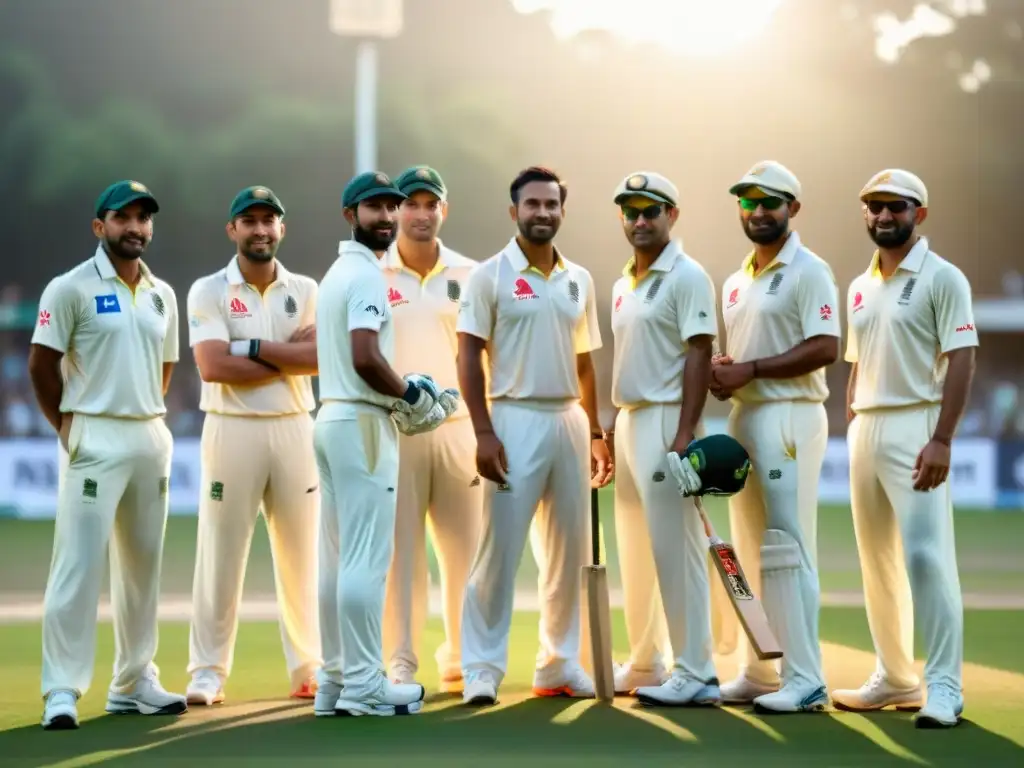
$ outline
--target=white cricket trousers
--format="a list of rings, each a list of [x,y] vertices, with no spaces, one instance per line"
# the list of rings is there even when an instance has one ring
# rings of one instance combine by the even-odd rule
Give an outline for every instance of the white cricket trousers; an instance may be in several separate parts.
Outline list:
[[[327,402],[322,406],[314,428],[314,442],[322,495],[319,559],[320,628],[323,657],[322,676],[328,681],[345,685],[347,697],[356,698],[372,694],[383,672],[382,625],[386,580],[393,552],[399,460],[397,427],[384,409],[347,403]]]
[[[859,413],[848,429],[852,512],[863,578],[867,617],[877,655],[877,670],[894,686],[908,688],[920,683],[913,665],[914,621],[922,628],[926,657],[924,674],[927,685],[946,684],[958,692],[962,690],[963,638],[963,606],[956,558],[950,481],[929,492],[914,491],[912,473],[917,454],[929,441],[938,420],[939,405]]]
[[[152,666],[158,643],[157,605],[168,500],[167,496],[173,438],[163,419],[134,420],[74,414],[66,453],[61,449],[58,501],[51,566],[43,606],[43,651],[41,689],[44,696],[54,689],[71,689],[83,696],[90,687],[94,666],[97,616],[109,542],[109,565],[115,648],[111,692],[128,693],[148,667]]]
[[[715,677],[712,643],[707,538],[693,500],[681,497],[669,471],[666,456],[677,433],[681,406],[675,403],[620,410],[615,424],[616,450],[615,520],[623,591],[624,615],[631,651],[630,662],[634,669],[651,669],[659,659],[659,653],[674,653],[674,672],[680,675],[706,681]]]
[[[320,643],[318,623],[316,554],[319,510],[319,482],[312,442],[313,422],[307,413],[286,416],[261,418],[210,414],[205,417],[201,442],[202,465],[188,673],[207,668],[226,678],[231,673],[244,578],[256,521],[262,507],[266,521],[273,558],[281,637],[293,690],[320,666]]]
[[[428,570],[426,544],[427,521],[438,560],[446,641],[435,653],[441,677],[454,677],[461,674],[461,630],[463,603],[470,567],[478,545],[481,519],[482,485],[475,468],[475,438],[470,418],[462,418],[446,422],[432,432],[413,436],[399,435],[399,471],[394,553],[387,582],[383,631],[384,653],[392,675],[401,668],[415,674],[419,667],[417,654],[428,608]]]
[[[566,668],[579,662],[581,569],[590,558],[590,439],[588,418],[578,402],[553,403],[494,401],[490,410],[495,433],[504,445],[508,462],[507,490],[484,480],[481,541],[471,568],[463,615],[462,640],[462,663],[465,674],[488,670],[499,685],[507,670],[509,634],[513,612],[517,573],[528,536],[539,568],[540,622],[537,670]]]
[[[806,401],[787,401],[736,405],[729,415],[728,432],[748,451],[753,468],[743,490],[729,499],[731,540],[754,594],[760,596],[773,627],[796,626],[796,632],[775,631],[790,641],[781,664],[783,682],[818,688],[824,684],[819,639],[820,590],[817,563],[817,524],[819,481],[828,441],[828,418],[823,404]],[[799,549],[800,566],[790,604],[779,611],[763,590],[761,549],[766,529],[783,531]],[[780,683],[776,661],[759,661],[745,633],[740,630],[738,638],[742,671],[748,679],[770,686]]]

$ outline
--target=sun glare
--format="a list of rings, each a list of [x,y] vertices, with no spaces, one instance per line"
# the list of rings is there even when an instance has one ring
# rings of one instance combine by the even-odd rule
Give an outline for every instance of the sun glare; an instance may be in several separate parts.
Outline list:
[[[605,30],[629,43],[656,45],[676,54],[696,56],[710,56],[723,54],[740,47],[762,31],[785,0],[646,0],[637,6],[617,0],[512,0],[513,7],[520,13],[530,13],[542,10],[550,11],[552,31],[558,38],[566,39],[586,30]]]

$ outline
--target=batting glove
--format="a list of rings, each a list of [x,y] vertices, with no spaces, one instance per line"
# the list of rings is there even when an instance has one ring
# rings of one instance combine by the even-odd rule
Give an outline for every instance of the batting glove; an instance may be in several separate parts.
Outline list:
[[[678,453],[671,451],[667,455],[667,461],[669,470],[678,487],[680,495],[686,497],[698,494],[702,487],[701,478],[692,464]]]

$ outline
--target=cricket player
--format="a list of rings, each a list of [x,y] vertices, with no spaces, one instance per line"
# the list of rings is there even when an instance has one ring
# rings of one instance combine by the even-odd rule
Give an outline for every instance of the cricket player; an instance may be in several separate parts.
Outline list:
[[[257,517],[262,507],[273,552],[281,632],[293,698],[313,698],[320,659],[316,596],[316,557],[319,498],[310,412],[315,407],[310,376],[317,373],[314,328],[317,286],[313,279],[289,271],[275,257],[285,233],[285,210],[279,198],[268,187],[254,186],[240,190],[229,206],[227,232],[237,251],[226,267],[195,282],[188,295],[189,336],[203,384],[200,405],[205,414],[201,446],[202,474],[190,639],[188,703],[210,705],[224,700],[224,684],[231,671],[245,571]]]
[[[473,705],[493,704],[506,671],[516,574],[532,523],[541,597],[540,646],[532,688],[537,696],[594,697],[594,683],[580,664],[580,571],[590,558],[589,492],[592,482],[601,487],[610,480],[612,467],[597,415],[596,382],[591,352],[601,346],[593,279],[587,270],[566,260],[552,243],[563,220],[567,188],[555,171],[531,166],[512,181],[510,214],[519,231],[501,252],[474,268],[465,287],[457,326],[459,379],[476,435],[476,468],[485,482],[481,542],[472,565],[463,613],[462,662],[465,679],[463,702]],[[487,348],[489,389],[486,394],[482,354]]]
[[[682,453],[702,430],[701,419],[710,380],[712,343],[717,333],[714,284],[707,273],[670,234],[679,217],[677,187],[659,173],[643,171],[627,175],[617,187],[613,198],[633,254],[613,288],[611,317],[614,340],[612,402],[618,410],[615,425],[617,480],[615,486],[615,518],[623,584],[625,619],[631,650],[629,661],[616,669],[615,690],[619,693],[635,693],[644,704],[669,706],[710,705],[719,701],[719,688],[713,661],[707,543],[703,525],[691,499],[681,499],[676,475],[691,464],[671,461],[668,453]],[[675,652],[673,668],[666,671],[662,655]],[[662,637],[667,623],[668,643]]]
[[[889,169],[874,176],[860,192],[868,233],[878,247],[866,272],[856,278],[849,288],[847,361],[852,363],[847,399],[852,416],[848,433],[853,518],[864,582],[866,609],[878,660],[876,673],[857,690],[835,690],[832,695],[837,708],[871,711],[891,705],[908,710],[921,706],[922,689],[913,665],[913,618],[921,628],[927,657],[924,674],[928,697],[915,719],[918,728],[955,727],[962,715],[963,609],[954,544],[952,496],[949,482],[950,446],[970,392],[978,338],[974,322],[970,284],[960,269],[930,250],[929,240],[915,231],[928,217],[928,192],[920,178],[904,169]]]
[[[395,530],[395,548],[387,583],[383,637],[390,679],[412,684],[419,666],[417,651],[426,617],[428,577],[426,554],[426,522],[428,517],[441,577],[445,643],[436,651],[441,691],[461,694],[463,686],[460,641],[463,600],[471,562],[479,539],[482,487],[474,467],[475,441],[467,410],[462,405],[441,428],[422,436],[399,436],[399,473]],[[398,236],[384,257],[389,303],[394,321],[396,368],[429,373],[440,387],[458,388],[456,324],[460,297],[471,268],[478,264],[445,246],[437,236],[448,212],[447,189],[439,173],[428,166],[413,166],[394,180],[405,197],[398,209]]]
[[[828,439],[826,367],[839,357],[838,288],[829,265],[803,245],[789,222],[800,212],[801,186],[796,176],[780,162],[758,162],[729,190],[738,200],[740,224],[754,248],[722,286],[722,303],[726,340],[725,355],[714,359],[712,391],[718,399],[732,399],[729,432],[750,454],[755,471],[743,490],[730,498],[730,526],[734,546],[756,594],[760,595],[773,630],[782,647],[781,676],[773,661],[759,661],[744,633],[740,633],[741,669],[739,676],[721,687],[725,703],[753,703],[756,711],[771,713],[824,711],[828,703],[818,639],[819,592],[816,535],[818,485]]]
[[[322,498],[319,561],[320,624],[323,659],[314,706],[317,716],[414,714],[422,708],[423,686],[392,682],[384,675],[382,631],[385,585],[394,546],[399,457],[398,430],[410,434],[434,430],[457,408],[458,392],[439,389],[429,377],[413,374],[401,378],[392,367],[395,343],[384,258],[396,235],[398,204],[407,197],[383,172],[357,174],[345,187],[342,197],[343,214],[354,232],[351,240],[340,243],[339,256],[322,280],[316,318],[321,405],[313,431]]]
[[[29,372],[40,408],[59,435],[61,461],[53,554],[43,607],[42,726],[46,729],[78,728],[77,700],[89,690],[93,673],[98,605],[109,551],[111,597],[115,638],[113,677],[107,698],[107,713],[180,714],[187,710],[185,696],[167,692],[160,683],[154,659],[158,642],[157,609],[173,439],[165,421],[165,395],[178,354],[178,316],[175,292],[155,276],[141,258],[153,236],[157,200],[142,183],[126,180],[113,183],[98,197],[91,229],[99,242],[93,257],[53,279],[44,290],[29,355]]]

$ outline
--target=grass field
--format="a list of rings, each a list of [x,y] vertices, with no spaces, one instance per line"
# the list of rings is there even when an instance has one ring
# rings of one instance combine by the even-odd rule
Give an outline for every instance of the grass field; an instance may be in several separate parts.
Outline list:
[[[511,665],[497,708],[465,710],[457,698],[433,695],[424,713],[410,718],[315,719],[308,703],[290,703],[277,626],[271,622],[249,621],[241,628],[227,704],[208,710],[193,709],[181,718],[111,717],[102,713],[114,645],[110,624],[102,624],[94,685],[81,703],[82,729],[48,734],[38,727],[40,626],[35,621],[0,624],[0,681],[0,766],[66,768],[74,766],[242,765],[483,766],[556,765],[560,768],[620,766],[634,759],[644,766],[699,766],[729,763],[761,766],[1024,765],[1024,610],[968,610],[965,645],[966,722],[953,731],[916,731],[908,714],[894,713],[759,717],[744,709],[723,708],[711,711],[645,709],[626,699],[610,707],[595,703],[530,699],[528,694],[536,642],[536,613],[518,612],[513,629]],[[958,548],[964,592],[1012,600],[1024,594],[1024,563],[1016,556],[1024,539],[1024,514],[958,513]],[[53,523],[0,520],[0,590],[11,600],[38,600],[46,581]],[[830,686],[858,685],[874,668],[863,608],[830,606],[822,610],[821,634]],[[848,508],[822,507],[819,536],[824,590],[838,595],[856,593],[860,584]],[[175,518],[169,523],[163,589],[166,598],[187,596],[190,588],[195,536],[194,518]],[[182,691],[186,682],[187,624],[182,621],[163,622],[158,660],[166,686]],[[246,595],[257,599],[273,592],[268,544],[260,525],[247,578]],[[427,660],[443,637],[439,619],[432,618],[420,654]],[[536,570],[528,554],[519,575],[523,589],[534,589]],[[613,525],[605,519],[612,583],[617,583]],[[618,654],[627,652],[621,613],[614,612]],[[428,663],[420,675],[429,692],[436,687],[436,673]],[[735,670],[735,659],[721,658],[718,673],[725,679]],[[711,509],[720,530],[728,531],[722,504]]]

